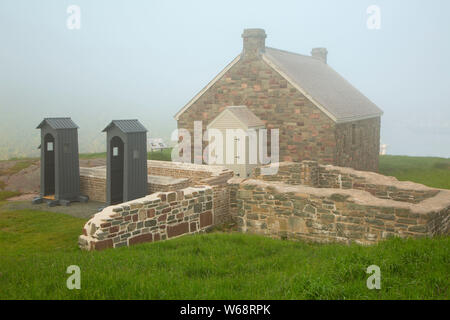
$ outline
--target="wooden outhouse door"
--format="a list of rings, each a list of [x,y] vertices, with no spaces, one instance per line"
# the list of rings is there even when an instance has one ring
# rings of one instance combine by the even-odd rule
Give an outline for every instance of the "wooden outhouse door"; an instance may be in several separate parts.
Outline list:
[[[53,136],[49,133],[44,136],[44,160],[45,164],[44,168],[45,186],[44,196],[51,196],[55,194],[55,140]]]
[[[120,137],[114,136],[111,141],[111,185],[111,204],[123,203],[124,169],[124,143]]]

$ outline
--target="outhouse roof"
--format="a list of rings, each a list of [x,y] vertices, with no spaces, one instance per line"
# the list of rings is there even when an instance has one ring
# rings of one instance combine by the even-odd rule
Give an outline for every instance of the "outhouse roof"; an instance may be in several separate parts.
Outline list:
[[[147,132],[147,129],[136,119],[130,119],[128,120],[112,120],[111,123],[101,132],[105,132],[107,131],[114,126],[115,126],[120,130],[125,133]]]
[[[44,118],[44,120],[38,125],[36,129],[40,129],[46,124],[48,124],[51,128],[56,130],[59,129],[75,129],[79,128],[72,120],[72,119],[68,117],[62,118],[64,117],[60,117],[56,118]]]

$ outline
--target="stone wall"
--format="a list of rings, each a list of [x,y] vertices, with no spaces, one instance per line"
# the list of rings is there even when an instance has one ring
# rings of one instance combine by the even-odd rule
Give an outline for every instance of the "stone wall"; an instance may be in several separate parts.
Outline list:
[[[191,181],[188,179],[182,179],[184,178],[177,179],[170,177],[160,176],[148,175],[148,195],[153,193],[162,191],[163,192],[173,191],[178,190],[189,187],[191,185]]]
[[[439,234],[448,234],[450,223],[450,191],[442,190],[436,195],[417,204],[377,198],[365,191],[348,189],[316,188],[298,185],[294,186],[276,182],[269,182],[258,180],[244,180],[237,178],[233,178],[231,183],[238,186],[236,202],[237,203],[236,220],[240,231],[244,232],[261,234],[277,238],[288,239],[308,240],[322,242],[338,241],[347,243],[354,242],[362,244],[371,244],[391,236],[410,237],[432,236]]]
[[[150,196],[114,206],[109,206],[89,220],[83,229],[83,234],[79,239],[80,247],[89,250],[99,250],[111,247],[117,247],[139,243],[169,239],[180,235],[201,232],[214,225],[220,224],[231,220],[230,209],[230,192],[227,182],[233,175],[233,171],[217,166],[208,166],[159,161],[149,161],[149,190]],[[106,167],[97,167],[95,168],[81,168],[81,175],[85,185],[83,192],[89,196],[104,195],[106,182]]]
[[[168,176],[176,178],[182,178],[189,179],[191,186],[198,186],[205,185],[213,187],[214,203],[214,220],[218,224],[230,221],[231,217],[229,213],[230,200],[230,191],[227,182],[229,179],[233,177],[233,172],[221,166],[211,166],[185,163],[158,161],[152,161],[148,161],[148,173]]]
[[[90,200],[106,203],[106,166],[100,166],[98,167],[92,167],[90,168],[80,167],[80,188],[81,194],[89,196]],[[177,178],[166,176],[148,175],[148,193],[150,194],[161,191],[172,191],[185,188],[191,185],[192,181],[187,178]]]
[[[300,162],[285,162],[277,163],[272,165],[264,166],[262,167],[277,167],[277,174],[267,175],[261,175],[261,168],[254,168],[252,175],[254,178],[266,181],[275,181],[282,182],[287,184],[296,185],[305,185],[317,187],[319,186],[319,175],[320,169],[318,163],[315,161],[304,161]]]
[[[329,165],[320,165],[314,161],[273,163],[279,169],[276,175],[264,176],[257,167],[250,179],[234,177],[232,172],[221,167],[171,163],[152,162],[152,173],[167,174],[172,176],[158,176],[161,184],[158,188],[181,188],[183,184],[190,183],[190,187],[157,193],[123,204],[108,207],[93,217],[85,226],[79,239],[81,248],[89,250],[99,250],[110,247],[118,247],[143,242],[163,240],[186,234],[201,232],[212,226],[233,220],[237,222],[238,228],[241,232],[255,233],[283,239],[294,239],[324,242],[334,241],[348,243],[372,244],[392,236],[417,237],[450,234],[450,190],[433,189],[416,183],[402,181],[374,173]],[[102,184],[92,172],[95,168],[82,174],[82,185],[87,189],[101,188]],[[168,184],[164,179],[172,182],[180,180],[180,184]]]
[[[359,170],[378,171],[380,146],[380,117],[350,122],[338,124],[336,126],[336,162],[333,164],[342,167],[350,167]]]
[[[225,175],[229,175],[230,171],[222,166],[216,166],[200,165],[196,164],[175,162],[170,161],[166,161],[148,160],[148,171],[149,175],[166,176],[177,178],[186,178],[190,180],[192,184],[201,183],[202,180],[213,177],[217,177]]]
[[[415,203],[419,203],[424,200],[435,196],[440,191],[417,183],[399,181],[395,178],[381,175],[369,172],[364,172],[358,171],[348,168],[337,167],[328,165],[330,166],[319,166],[319,188],[331,188],[354,189],[366,191],[378,198],[399,201]]]
[[[304,161],[299,163],[288,162],[273,164],[278,167],[278,173],[274,175],[260,175],[261,168],[255,169],[252,176],[256,179],[267,181],[274,181],[281,182],[292,185],[305,185],[320,188],[354,189],[367,191],[376,197],[383,199],[389,199],[406,202],[417,203],[436,195],[439,191],[414,182],[402,182],[393,177],[389,177],[370,172],[359,171],[349,168],[338,167],[330,165],[320,165],[314,161]]]
[[[106,203],[106,178],[96,176],[93,174],[88,174],[82,170],[84,169],[80,167],[80,191],[82,195],[88,196],[90,200],[99,202]]]
[[[138,243],[165,240],[187,234],[202,232],[214,225],[213,204],[213,189],[207,186],[195,188],[191,187],[175,192],[160,192],[142,198],[118,205],[108,207],[98,213],[86,223],[79,238],[79,247],[86,250],[102,250],[108,248],[115,248],[133,245]]]

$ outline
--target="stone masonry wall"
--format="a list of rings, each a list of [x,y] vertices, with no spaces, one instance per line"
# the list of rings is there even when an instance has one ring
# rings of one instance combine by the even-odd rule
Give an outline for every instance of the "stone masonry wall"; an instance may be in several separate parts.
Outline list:
[[[435,196],[440,191],[423,185],[411,182],[402,182],[393,177],[389,177],[373,173],[357,171],[349,168],[344,168],[332,166],[319,166],[319,188],[338,188],[363,190],[368,192],[378,198],[385,199],[391,199],[397,201],[419,203],[424,200]]]
[[[338,167],[329,165],[325,166],[321,165],[314,161],[305,161],[298,163],[288,162],[273,164],[278,167],[278,173],[274,175],[260,175],[261,168],[256,168],[253,173],[253,178],[266,181],[277,181],[292,185],[305,185],[320,188],[354,189],[367,191],[376,197],[383,199],[389,199],[406,202],[417,203],[434,196],[440,191],[436,189],[430,188],[420,184],[409,182],[401,182],[392,177],[388,177],[374,173],[359,171],[349,168]]]
[[[81,195],[88,195],[90,200],[99,202],[106,203],[106,178],[97,177],[90,175],[84,175],[81,171],[80,176],[80,189]]]
[[[178,179],[182,181],[165,182],[164,180],[166,179],[160,179],[166,177],[154,176],[150,176],[148,177],[152,177],[148,183],[148,194],[152,194],[153,193],[162,191],[163,192],[173,191],[178,190],[189,187],[191,185],[191,181],[188,179]],[[162,180],[164,181],[159,181]]]
[[[435,197],[425,200],[421,204],[416,204],[376,198],[367,192],[359,190],[320,188],[315,188],[304,186],[293,186],[280,183],[257,180],[244,180],[237,178],[233,178],[231,183],[238,187],[236,218],[240,231],[244,232],[261,234],[277,238],[307,240],[322,242],[338,241],[347,243],[354,242],[362,244],[372,244],[391,236],[410,237],[432,236],[439,234],[448,234],[450,223],[450,191],[442,190]]]
[[[450,233],[450,191],[430,188],[416,183],[402,181],[374,173],[329,165],[319,165],[316,161],[286,162],[269,165],[278,167],[278,174],[263,176],[259,167],[255,169],[251,179],[233,177],[232,171],[216,166],[210,166],[154,161],[149,167],[151,173],[165,174],[155,179],[161,182],[160,190],[166,186],[169,190],[152,194],[143,198],[106,208],[87,222],[79,239],[80,248],[91,250],[101,250],[107,248],[132,245],[137,243],[164,240],[186,234],[202,232],[215,225],[235,220],[241,232],[255,233],[283,239],[297,239],[322,242],[335,241],[349,243],[372,244],[391,236],[408,237],[432,236]],[[102,183],[93,172],[97,169],[82,170],[82,186],[86,189],[101,189]],[[188,183],[192,186],[179,190],[174,190]],[[180,183],[170,185],[171,180]]]
[[[106,203],[106,166],[101,166],[99,167],[92,167],[90,168],[80,167],[80,188],[81,194],[89,196],[90,200]],[[182,189],[192,185],[192,180],[185,178],[179,178],[149,175],[148,178],[148,194],[150,194],[161,191],[173,191]]]
[[[148,162],[148,172],[150,175],[167,176],[178,178],[188,178],[194,184],[199,182],[204,179],[209,178],[213,176],[217,176],[226,171],[223,167],[217,167],[202,165],[164,161],[150,160]]]
[[[230,191],[227,182],[229,179],[233,177],[233,172],[221,166],[212,166],[184,163],[157,161],[151,160],[153,161],[148,161],[148,172],[154,174],[189,179],[191,186],[198,186],[207,185],[213,187],[214,203],[214,221],[218,224],[230,221],[232,219],[229,213],[230,200]]]
[[[357,170],[378,171],[380,146],[380,117],[338,124],[336,126],[336,161],[334,165],[353,168]]]
[[[264,167],[271,167],[275,166],[279,168],[278,169],[276,174],[268,175],[262,175],[260,167],[255,168],[252,174],[254,178],[266,181],[274,181],[283,182],[287,184],[296,185],[305,185],[317,187],[319,186],[319,164],[315,161],[308,161],[304,161],[295,163],[293,162],[283,162],[272,165],[266,166]]]
[[[116,248],[146,242],[158,241],[172,238],[187,234],[202,232],[214,225],[213,204],[213,191],[211,187],[204,187],[194,188],[190,187],[176,192],[162,192],[150,195],[146,197],[106,208],[86,223],[79,238],[79,247],[86,250],[102,250],[108,248]]]

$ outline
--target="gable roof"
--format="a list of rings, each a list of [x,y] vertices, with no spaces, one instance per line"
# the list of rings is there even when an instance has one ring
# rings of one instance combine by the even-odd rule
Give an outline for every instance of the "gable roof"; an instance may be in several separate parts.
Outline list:
[[[214,123],[223,116],[223,114],[228,112],[232,114],[233,117],[243,125],[248,128],[264,127],[265,123],[260,119],[249,109],[245,106],[229,106],[221,112],[216,118],[211,121],[208,127],[213,126]]]
[[[250,128],[251,127],[258,127],[263,126],[265,125],[263,121],[259,118],[249,109],[245,106],[230,106],[225,110],[227,110],[237,117],[244,125]]]
[[[107,131],[114,126],[115,126],[120,130],[125,133],[147,132],[147,129],[136,119],[130,119],[128,120],[112,120],[111,122],[106,128],[102,130],[102,132],[106,132]]]
[[[267,47],[262,57],[267,63],[298,89],[336,122],[345,122],[380,116],[384,113],[379,108],[328,65],[316,58]]]
[[[59,129],[76,129],[80,128],[68,117],[62,118],[63,117],[59,118],[44,118],[44,120],[38,125],[36,129],[40,129],[46,124],[48,124],[51,128],[56,130]]]
[[[378,117],[382,115],[383,111],[379,108],[346,80],[335,71],[327,64],[316,58],[272,48],[266,47],[262,55],[263,61],[276,71],[289,82],[335,122],[339,123]],[[202,95],[230,69],[240,60],[241,55],[239,55],[209,83],[174,116],[177,121],[180,115],[199,99]]]

